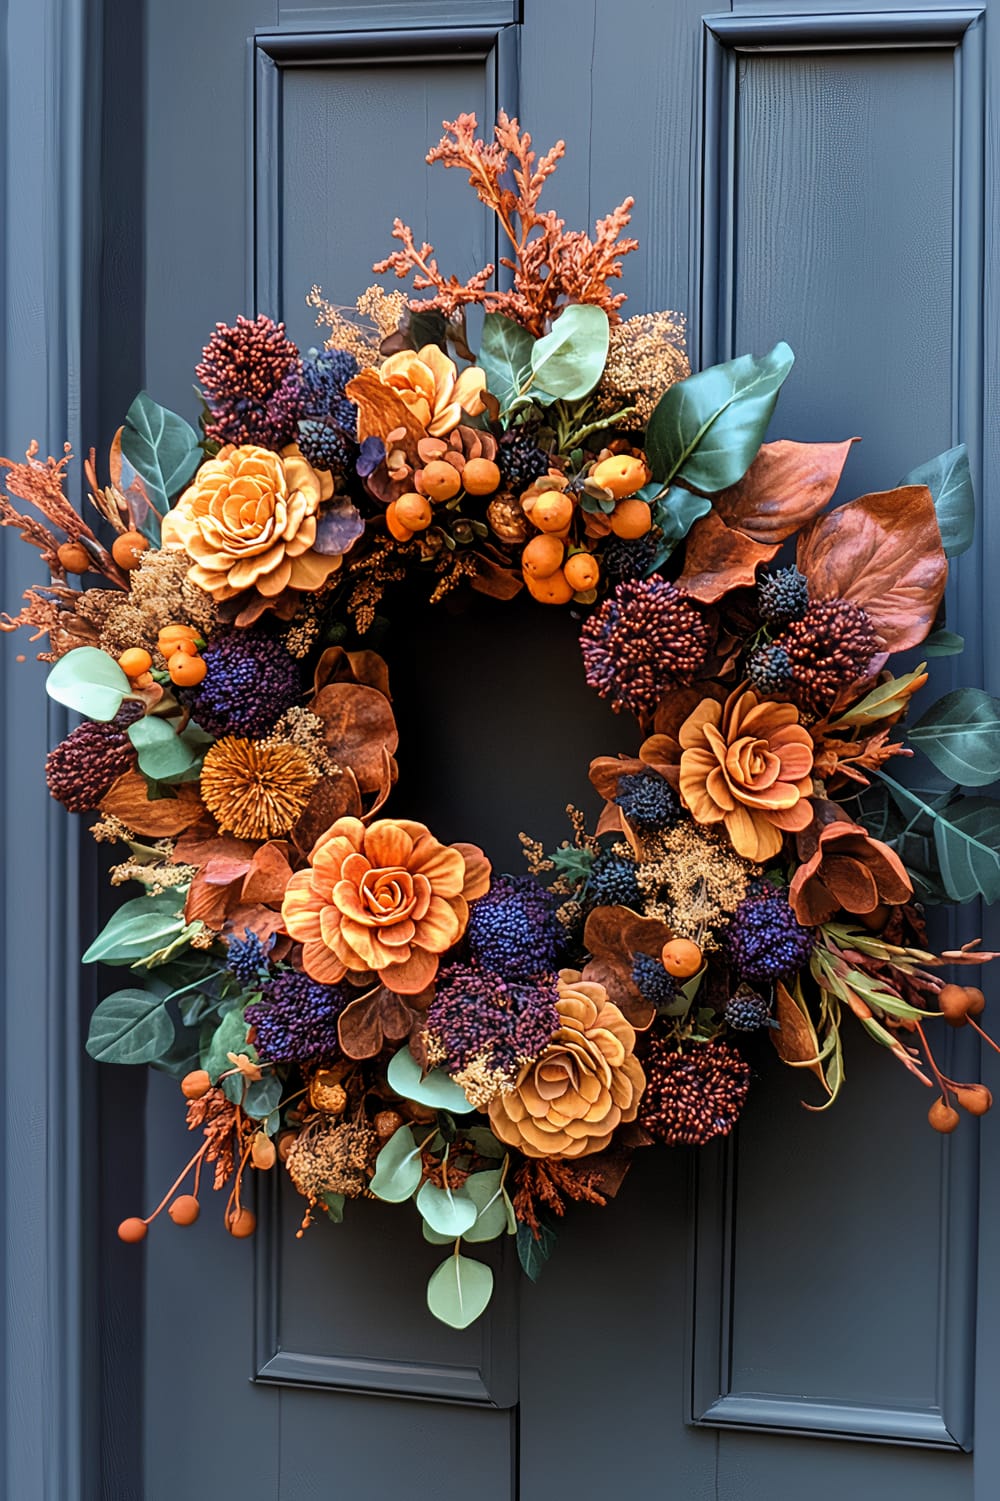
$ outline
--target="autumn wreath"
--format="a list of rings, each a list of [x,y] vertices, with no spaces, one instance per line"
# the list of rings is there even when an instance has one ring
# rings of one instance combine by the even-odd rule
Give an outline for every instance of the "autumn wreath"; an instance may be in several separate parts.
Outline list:
[[[138,884],[83,957],[131,969],[130,982],[97,1005],[87,1046],[94,1059],[159,1067],[178,1078],[198,1147],[161,1206],[182,1226],[197,1218],[204,1168],[227,1194],[224,1223],[237,1238],[254,1231],[247,1177],[282,1164],[313,1215],[340,1221],[348,1199],[414,1200],[427,1239],[451,1248],[427,1287],[431,1312],[462,1328],[486,1308],[494,1273],[461,1246],[514,1234],[523,1266],[536,1276],[568,1199],[604,1203],[642,1146],[706,1143],[733,1130],[752,1080],[746,1040],[759,1032],[786,1062],[815,1076],[813,1109],[832,1104],[842,1085],[841,1019],[847,1014],[936,1096],[928,1117],[939,1132],[990,1108],[986,1088],[944,1076],[929,1043],[940,1022],[980,1029],[981,990],[943,980],[942,969],[991,959],[974,945],[935,955],[924,938],[925,905],[1000,896],[999,804],[978,792],[1000,775],[999,704],[978,689],[951,692],[907,722],[928,677],[924,661],[893,670],[898,653],[944,656],[962,648],[941,622],[949,558],[971,542],[974,502],[964,448],[925,462],[895,488],[831,506],[854,441],[761,443],[793,358],[786,344],[690,375],[676,314],[619,317],[629,199],[586,236],[538,205],[564,146],[537,157],[517,123],[502,115],[489,144],[462,115],[427,159],[461,169],[497,220],[510,253],[461,284],[397,221],[398,250],[375,270],[410,275],[423,301],[371,287],[349,313],[309,295],[329,338],[305,355],[264,315],[215,328],[197,372],[204,398],[201,432],[141,394],[113,442],[107,486],[86,463],[94,530],[64,496],[66,457],[3,463],[9,490],[43,519],[0,499],[0,520],[38,548],[51,576],[6,623],[49,635],[49,694],[85,718],[47,757],[50,792],[71,811],[98,813],[92,834],[122,849],[111,880]],[[368,643],[405,577],[435,600],[467,588],[575,611],[587,683],[640,726],[628,754],[595,758],[590,776],[605,804],[594,832],[572,811],[572,837],[551,853],[526,838],[528,873],[498,876],[479,847],[441,842],[430,828],[389,809],[399,743],[386,664]],[[886,768],[920,752],[938,782],[927,794]],[[119,1227],[124,1241],[141,1241],[157,1211]],[[478,351],[466,342],[465,308],[483,313]]]

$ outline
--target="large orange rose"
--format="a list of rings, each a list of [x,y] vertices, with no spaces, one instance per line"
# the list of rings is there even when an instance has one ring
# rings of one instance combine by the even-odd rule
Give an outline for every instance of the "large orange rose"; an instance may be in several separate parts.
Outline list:
[[[497,1138],[531,1158],[577,1158],[606,1148],[618,1126],[636,1119],[646,1078],[634,1051],[636,1033],[601,984],[583,981],[578,971],[564,970],[559,973],[559,991],[556,1006],[560,1026],[539,1058],[524,1069],[512,1091],[497,1093],[489,1105],[490,1124]]]
[[[456,365],[438,346],[429,344],[416,351],[401,351],[387,358],[378,371],[380,380],[396,393],[431,436],[444,437],[460,423],[463,410],[470,416],[479,415],[484,409],[481,393],[485,387],[485,373],[472,365],[458,374]]]
[[[188,578],[219,601],[227,600],[252,587],[270,599],[289,588],[308,591],[319,589],[340,565],[342,556],[313,551],[317,533],[317,514],[321,503],[333,495],[332,475],[312,469],[295,444],[278,453],[251,445],[227,445],[199,469],[192,483],[162,522],[163,546],[183,548],[194,561]]]
[[[737,854],[760,863],[779,853],[784,832],[804,830],[813,817],[808,797],[812,790],[813,743],[809,732],[798,722],[798,710],[794,705],[761,700],[753,690],[736,690],[723,705],[706,698],[686,717],[678,736],[681,751],[679,788],[683,800],[696,822],[706,824],[722,822]]]
[[[421,822],[381,819],[367,827],[356,817],[341,817],[310,851],[310,867],[292,876],[283,899],[282,916],[288,933],[303,944],[303,965],[308,974],[322,983],[336,984],[348,973],[375,972],[386,987],[401,994],[418,994],[434,981],[441,955],[460,939],[468,920],[468,902],[487,892],[491,867],[480,850],[472,845],[443,846]]]

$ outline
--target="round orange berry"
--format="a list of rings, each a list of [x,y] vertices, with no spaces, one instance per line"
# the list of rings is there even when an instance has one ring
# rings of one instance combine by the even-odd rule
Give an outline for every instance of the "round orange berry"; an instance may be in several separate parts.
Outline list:
[[[570,556],[565,563],[564,570],[567,581],[576,592],[582,593],[595,588],[601,575],[597,560],[589,553],[582,551]]]
[[[661,960],[665,969],[675,978],[686,979],[695,975],[702,967],[702,952],[698,944],[686,938],[676,938],[666,942],[661,951]]]
[[[244,1207],[232,1210],[226,1216],[226,1227],[230,1234],[236,1238],[247,1238],[254,1233],[256,1226],[256,1218],[252,1211]]]
[[[651,513],[649,505],[637,498],[619,501],[609,519],[612,532],[621,539],[636,539],[642,537],[650,530],[652,523]]]
[[[185,687],[196,686],[206,677],[207,665],[203,657],[190,655],[182,650],[177,650],[169,657],[167,665],[170,678],[176,686]]]
[[[981,1084],[972,1084],[956,1089],[956,1096],[958,1103],[969,1113],[975,1116],[982,1116],[991,1109],[993,1101],[991,1091],[985,1086]]]
[[[206,1095],[211,1087],[211,1080],[207,1071],[203,1069],[189,1071],[182,1079],[180,1085],[183,1095],[190,1100],[200,1099]]]
[[[83,574],[93,567],[88,551],[81,541],[68,541],[60,545],[57,550],[57,556],[60,564],[68,573],[77,574]]]
[[[158,633],[157,646],[165,655],[169,655],[165,648],[176,643],[185,642],[196,648],[199,635],[195,628],[185,624],[175,623],[161,628]]]
[[[928,1112],[928,1120],[933,1129],[942,1134],[950,1134],[958,1126],[960,1118],[957,1110],[950,1106],[942,1096],[934,1102]]]
[[[394,504],[394,514],[397,521],[403,528],[407,528],[412,532],[423,530],[430,526],[433,516],[431,505],[425,496],[415,492],[410,492],[401,496]]]
[[[561,567],[564,555],[564,545],[557,537],[543,533],[532,538],[523,549],[521,559],[522,568],[525,574],[537,579],[548,578]]]
[[[115,540],[112,547],[112,555],[116,564],[126,571],[133,569],[138,566],[143,553],[149,549],[150,543],[139,531],[129,530],[119,535]]]
[[[128,1244],[136,1244],[142,1241],[146,1236],[148,1229],[146,1221],[137,1217],[130,1217],[121,1222],[117,1231],[119,1239]]]
[[[180,1195],[169,1206],[168,1213],[173,1222],[181,1226],[190,1226],[198,1219],[200,1212],[200,1205],[198,1199],[192,1195]]]
[[[559,491],[545,491],[536,497],[528,514],[531,522],[539,531],[550,533],[565,532],[572,520],[574,511],[574,503],[571,497]]]
[[[127,677],[134,680],[150,670],[152,663],[152,658],[149,652],[141,648],[130,648],[121,653],[118,659],[118,664]]]
[[[462,472],[462,482],[467,493],[476,496],[484,496],[494,493],[500,484],[501,476],[499,468],[492,460],[481,458],[468,460]]]
[[[451,499],[458,493],[462,486],[461,478],[457,470],[450,464],[442,460],[432,460],[418,474],[417,483],[423,494],[438,502],[443,502]]]
[[[414,534],[413,530],[402,523],[397,514],[395,502],[391,502],[387,507],[386,516],[386,522],[389,532],[397,541],[404,542],[410,541]]]
[[[609,490],[616,500],[631,496],[649,480],[649,472],[641,459],[629,454],[617,454],[600,461],[591,472],[590,478],[605,489]]]
[[[569,603],[575,592],[567,580],[563,571],[559,569],[549,576],[542,578],[536,578],[526,573],[524,575],[525,583],[530,595],[539,602],[550,605],[561,605]]]

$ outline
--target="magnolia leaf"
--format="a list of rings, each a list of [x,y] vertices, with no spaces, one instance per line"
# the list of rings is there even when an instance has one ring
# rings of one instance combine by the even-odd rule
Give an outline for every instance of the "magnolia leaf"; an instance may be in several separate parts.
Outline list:
[[[695,522],[707,514],[712,508],[712,502],[707,497],[696,494],[679,486],[671,486],[667,492],[653,503],[652,514],[654,525],[658,527],[665,543],[676,544],[687,536]]]
[[[490,312],[485,315],[477,362],[486,374],[488,390],[499,400],[501,411],[506,411],[529,383],[532,369],[531,360],[535,339],[520,324],[500,313]]]
[[[523,1222],[517,1222],[516,1241],[519,1260],[523,1270],[532,1282],[537,1282],[544,1265],[551,1255],[557,1239],[557,1233],[548,1222],[542,1221],[539,1225],[539,1235],[537,1239],[529,1226]]]
[[[789,346],[782,342],[760,360],[749,355],[709,368],[672,385],[660,399],[647,426],[645,451],[654,479],[665,485],[680,477],[698,489],[712,495],[737,483],[748,469],[760,447],[782,385],[795,359]]]
[[[956,556],[967,550],[973,539],[975,524],[975,498],[966,445],[962,444],[939,455],[914,469],[900,482],[902,486],[923,485],[932,495],[944,550],[947,557]]]
[[[386,1076],[390,1087],[403,1097],[430,1108],[445,1110],[457,1115],[467,1114],[475,1108],[469,1101],[461,1088],[451,1080],[443,1070],[435,1069],[423,1076],[419,1065],[406,1046],[397,1052],[389,1063]]]
[[[46,693],[57,702],[94,720],[109,721],[114,718],[131,686],[124,672],[110,656],[95,647],[83,646],[66,653],[52,668],[46,680]]]
[[[775,986],[775,1009],[778,1026],[769,1030],[770,1040],[782,1061],[796,1067],[803,1067],[814,1073],[826,1089],[827,1085],[821,1060],[823,1053],[818,1036],[804,1003],[800,1003],[782,981],[778,980]]]
[[[713,508],[694,525],[687,539],[684,570],[677,582],[685,594],[704,603],[714,603],[732,589],[754,584],[758,566],[771,561],[778,552],[780,543],[766,544],[758,542],[741,531],[728,527]]]
[[[146,780],[137,770],[130,770],[117,779],[100,803],[100,812],[117,817],[134,833],[160,838],[177,836],[198,822],[205,812],[197,789],[191,786],[179,786],[175,797],[150,800]]]
[[[959,634],[943,629],[939,629],[931,633],[922,644],[923,650],[928,657],[943,657],[957,655],[963,651],[965,646],[964,638]]]
[[[978,787],[988,785],[1000,777],[1000,701],[981,689],[963,688],[946,695],[931,706],[909,731],[909,741],[922,750],[938,771],[957,784]]]
[[[90,1056],[100,1062],[124,1064],[141,1064],[154,1062],[167,1054],[174,1040],[175,1028],[166,1009],[165,998],[139,989],[123,989],[109,996],[98,1005],[91,1017],[86,1049]]]
[[[410,1198],[419,1186],[423,1175],[421,1155],[422,1146],[417,1144],[410,1125],[400,1126],[379,1153],[376,1162],[376,1169],[370,1185],[371,1191],[379,1198],[392,1203],[403,1202]]]
[[[342,681],[327,684],[315,696],[310,705],[311,712],[324,720],[323,734],[331,755],[338,765],[352,770],[361,791],[376,791],[383,781],[384,751],[393,753],[398,749],[399,737],[392,709],[386,697],[375,688],[351,682]]]
[[[198,755],[183,738],[179,737],[169,722],[159,717],[147,715],[128,726],[128,736],[138,753],[139,770],[151,780],[168,782],[188,772],[198,760]]]
[[[468,1243],[487,1242],[505,1233],[508,1227],[507,1211],[502,1182],[504,1173],[498,1169],[475,1173],[466,1179],[462,1189],[473,1201],[477,1209],[477,1217],[472,1227],[463,1234]]]
[[[968,902],[981,895],[988,904],[1000,899],[1000,803],[988,798],[960,798],[948,807],[947,814],[936,814],[934,826],[934,841],[944,887],[949,897],[959,903]]]
[[[739,529],[761,544],[782,543],[824,510],[837,488],[850,450],[856,438],[837,443],[803,443],[781,440],[762,446],[742,479],[716,497],[713,503],[715,509],[728,526]]]
[[[534,380],[530,389],[532,397],[543,401],[545,397],[569,401],[581,400],[591,392],[599,381],[607,359],[609,339],[609,320],[604,310],[594,304],[569,304],[558,317],[551,331],[533,344],[530,357]]]
[[[128,410],[121,436],[121,452],[144,482],[151,501],[161,515],[167,513],[171,502],[191,480],[203,456],[197,433],[183,418],[158,404],[145,392],[140,392]]]
[[[240,1005],[226,1013],[212,1033],[207,1045],[202,1047],[202,1065],[210,1075],[213,1084],[217,1083],[220,1075],[229,1071],[233,1066],[228,1056],[229,1052],[242,1053],[255,1057],[255,1050],[246,1042],[249,1026]],[[242,1094],[242,1077],[236,1076],[240,1087],[237,1098]]]
[[[422,1217],[433,1230],[454,1240],[464,1235],[476,1222],[478,1211],[476,1203],[461,1189],[440,1188],[428,1180],[423,1183],[417,1195],[416,1206]]]
[[[465,1329],[486,1310],[492,1295],[494,1280],[492,1269],[480,1262],[455,1254],[438,1267],[429,1280],[427,1290],[428,1309],[439,1320],[456,1329]]]
[[[82,956],[82,963],[101,961],[112,965],[130,963],[168,945],[182,933],[186,926],[183,909],[186,892],[183,888],[176,888],[155,896],[144,895],[125,902],[113,915]]]

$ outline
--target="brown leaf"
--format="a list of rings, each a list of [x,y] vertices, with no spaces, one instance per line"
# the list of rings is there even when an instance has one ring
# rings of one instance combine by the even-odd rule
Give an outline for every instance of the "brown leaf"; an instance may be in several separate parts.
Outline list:
[[[265,905],[281,905],[292,871],[287,856],[288,845],[281,841],[272,841],[263,845],[256,852],[243,882],[240,895],[243,902],[257,903]]]
[[[314,677],[314,694],[331,682],[351,682],[371,687],[382,693],[386,698],[390,698],[388,668],[383,658],[376,652],[369,650],[349,652],[341,646],[334,646],[324,650],[316,666]]]
[[[780,1058],[787,1063],[804,1067],[817,1076],[827,1093],[829,1093],[819,1055],[821,1050],[819,1040],[811,1021],[780,979],[775,986],[776,997],[775,1008],[778,1027],[769,1029],[771,1041]]]
[[[265,944],[273,935],[278,940],[270,951],[270,957],[273,962],[279,962],[286,956],[291,946],[291,941],[285,936],[281,912],[266,906],[239,903],[226,913],[223,930],[242,936],[247,928]]]
[[[477,556],[475,560],[475,571],[470,577],[470,584],[473,590],[489,597],[505,601],[514,598],[523,588],[523,578],[514,569],[502,566],[489,559]]]
[[[677,587],[690,597],[705,603],[715,603],[733,588],[754,584],[757,566],[771,560],[779,550],[779,543],[765,545],[726,525],[714,509],[693,525],[687,537],[684,570],[677,580]]]
[[[184,910],[185,919],[189,922],[200,921],[215,931],[221,931],[225,919],[230,898],[230,888],[211,882],[204,871],[199,871],[192,880]]]
[[[859,439],[854,438],[838,443],[801,443],[785,440],[763,445],[744,477],[734,486],[713,498],[713,507],[724,522],[762,544],[780,543],[798,531],[824,509],[835,492],[851,447]]]
[[[373,436],[382,439],[396,428],[405,428],[406,437],[394,446],[402,448],[412,458],[416,458],[416,445],[425,435],[424,428],[403,401],[387,386],[383,384],[374,370],[365,369],[346,385],[345,394],[358,408],[357,436],[360,443]]]
[[[356,778],[352,770],[348,769],[337,775],[326,775],[317,783],[304,810],[291,834],[292,841],[302,855],[307,855],[320,838],[340,817],[349,816],[360,817],[362,810],[362,802]]]
[[[560,1168],[566,1176],[576,1178],[610,1199],[616,1195],[631,1165],[632,1152],[612,1147],[575,1161],[569,1159],[560,1163]]]
[[[241,840],[231,835],[220,835],[217,831],[213,832],[205,825],[199,825],[180,838],[174,848],[173,855],[174,863],[194,865],[200,867],[215,859],[229,858],[245,860],[245,868],[248,869],[256,848],[252,842]]]
[[[811,597],[818,598],[844,598],[864,608],[888,651],[900,651],[919,644],[931,629],[943,596],[948,570],[931,493],[925,486],[915,485],[863,496],[814,521],[798,540],[797,566],[808,577]]]
[[[117,779],[100,803],[100,812],[117,818],[135,833],[155,838],[169,838],[180,834],[198,822],[205,811],[197,790],[191,783],[178,786],[176,797],[148,800],[146,781],[138,771],[130,770]]]
[[[647,769],[646,764],[638,758],[620,755],[616,757],[608,756],[594,758],[590,763],[589,774],[590,781],[600,795],[611,802],[617,794],[620,776],[640,773]]]
[[[210,858],[202,868],[201,875],[208,884],[219,887],[229,885],[242,878],[250,868],[250,861],[235,857],[222,856]]]
[[[652,1022],[654,1011],[631,980],[634,955],[641,952],[658,959],[664,943],[674,937],[672,929],[659,919],[644,917],[621,905],[596,907],[587,918],[584,931],[584,946],[592,956],[584,971],[585,978],[604,985],[612,1002],[618,1006],[631,1024],[639,1030],[645,1030]]]
[[[594,833],[597,837],[610,833],[622,833],[628,831],[620,807],[608,801],[604,806]]]
[[[375,791],[383,785],[384,749],[392,753],[398,748],[399,737],[391,707],[383,694],[372,688],[348,682],[327,684],[315,697],[309,707],[325,721],[324,737],[334,759],[341,765],[352,768],[361,791]]]
[[[380,985],[374,990],[349,1003],[338,1019],[338,1035],[341,1047],[346,1056],[356,1060],[371,1058],[381,1052],[387,1040],[400,1041],[407,1037],[419,1018],[419,1012],[411,1007],[397,994]]]

